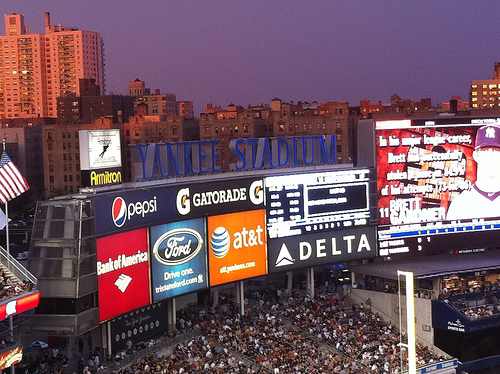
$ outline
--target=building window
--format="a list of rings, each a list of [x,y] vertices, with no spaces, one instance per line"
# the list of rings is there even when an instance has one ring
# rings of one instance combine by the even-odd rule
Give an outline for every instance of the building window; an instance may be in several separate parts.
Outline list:
[[[54,172],[54,168],[53,164],[49,164],[49,172]]]
[[[342,152],[342,145],[341,144],[337,144],[336,147],[337,152],[340,152],[338,153]]]
[[[205,127],[205,135],[210,135],[210,127]]]
[[[248,129],[249,130],[247,125],[244,126],[244,131],[243,129],[244,133],[248,133]]]
[[[336,122],[336,129],[339,130],[341,129],[341,122]]]
[[[66,150],[67,146],[66,143],[63,143],[63,150]]]
[[[52,175],[49,176],[49,181],[50,183],[54,183],[54,176]]]
[[[48,150],[51,151],[53,150],[53,145],[54,144],[50,143],[48,145]]]
[[[173,136],[177,136],[178,134],[178,129],[177,127],[173,127],[172,130],[172,134]]]
[[[48,157],[49,162],[53,162],[53,154],[49,154]]]

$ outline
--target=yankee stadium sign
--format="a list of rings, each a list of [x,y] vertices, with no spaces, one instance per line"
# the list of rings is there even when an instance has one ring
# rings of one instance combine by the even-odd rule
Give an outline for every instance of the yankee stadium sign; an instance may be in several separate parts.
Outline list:
[[[336,154],[335,135],[306,135],[308,136],[290,137],[262,138],[234,139],[230,140],[229,151],[235,160],[234,165],[235,170],[248,170],[318,164],[336,164]],[[193,141],[169,143],[151,143],[130,145],[135,163],[135,178],[140,180],[164,178],[183,175],[189,175],[221,172],[220,159],[221,140],[203,140],[199,141]]]

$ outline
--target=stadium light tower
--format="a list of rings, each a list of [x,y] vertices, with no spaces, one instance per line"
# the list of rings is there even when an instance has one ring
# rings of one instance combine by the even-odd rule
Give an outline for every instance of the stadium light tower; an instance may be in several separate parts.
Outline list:
[[[412,272],[402,271],[398,270],[397,273],[398,277],[403,275],[406,279],[406,303],[407,325],[408,347],[408,374],[416,374],[416,348],[415,325],[414,293],[414,280]]]

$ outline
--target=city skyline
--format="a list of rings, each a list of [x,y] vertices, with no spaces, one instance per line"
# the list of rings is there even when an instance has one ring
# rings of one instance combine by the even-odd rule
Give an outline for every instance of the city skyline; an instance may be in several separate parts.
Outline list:
[[[244,106],[270,102],[275,96],[286,101],[340,101],[356,107],[361,99],[387,103],[392,94],[417,100],[429,96],[434,106],[450,100],[453,95],[461,95],[466,102],[471,81],[492,78],[494,63],[500,60],[493,49],[484,50],[485,42],[493,46],[499,37],[493,31],[500,4],[460,4],[450,1],[433,2],[427,1],[409,4],[394,1],[345,3],[315,0],[303,3],[282,1],[264,2],[233,1],[229,2],[148,2],[122,1],[119,8],[114,2],[48,0],[41,3],[22,0],[3,5],[5,14],[16,13],[23,14],[30,33],[42,33],[44,28],[44,12],[50,12],[52,24],[99,32],[104,38],[106,93],[127,94],[129,81],[139,78],[152,90],[158,88],[163,93],[175,93],[178,100],[193,100],[196,117],[210,103],[223,108],[232,102]]]

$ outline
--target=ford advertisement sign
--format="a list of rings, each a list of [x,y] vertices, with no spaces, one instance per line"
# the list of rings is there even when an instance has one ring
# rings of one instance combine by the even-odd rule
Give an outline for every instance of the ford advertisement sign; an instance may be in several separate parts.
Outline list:
[[[207,287],[206,239],[204,219],[194,219],[161,225],[152,227],[150,231],[151,237],[153,296],[154,302],[164,299],[195,291]]]

